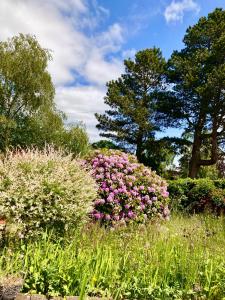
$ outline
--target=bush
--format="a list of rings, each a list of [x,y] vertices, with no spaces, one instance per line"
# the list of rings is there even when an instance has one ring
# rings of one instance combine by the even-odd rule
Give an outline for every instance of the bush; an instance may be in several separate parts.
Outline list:
[[[192,179],[188,178],[186,179],[181,179],[170,181],[168,189],[170,193],[171,201],[171,205],[174,210],[185,210],[189,212],[198,212],[196,213],[207,211],[214,212],[220,214],[225,212],[225,180],[196,179]]]
[[[119,222],[124,223],[132,221],[143,222],[156,216],[165,219],[169,218],[168,200],[167,183],[154,172],[140,164],[139,164],[134,156],[126,154],[118,150],[100,150],[98,151],[94,151],[86,161],[86,164],[92,166],[92,173],[99,187],[98,192],[98,198],[95,202],[95,208],[92,213],[92,217],[97,220],[99,220],[103,223],[109,223],[114,224]]]
[[[71,155],[64,156],[61,152],[50,149],[46,149],[41,152],[37,150],[19,151],[15,153],[10,152],[4,161],[0,161],[0,219],[6,219],[7,225],[12,228],[16,228],[16,232],[23,236],[35,235],[46,229],[54,228],[56,230],[62,232],[72,225],[79,226],[88,219],[88,214],[92,209],[92,202],[96,197],[96,185],[93,179],[82,167],[80,163],[71,159]]]

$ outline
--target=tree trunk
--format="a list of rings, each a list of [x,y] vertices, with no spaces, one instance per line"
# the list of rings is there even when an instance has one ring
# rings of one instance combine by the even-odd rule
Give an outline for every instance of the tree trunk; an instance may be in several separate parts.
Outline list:
[[[202,143],[203,140],[205,135],[202,132],[203,127],[204,123],[204,118],[202,118],[198,123],[195,132],[191,158],[190,162],[189,173],[189,177],[192,178],[196,178],[198,173],[201,166],[207,166],[214,165],[218,160],[218,132],[217,134],[218,125],[216,119],[217,118],[214,118],[211,136],[211,151],[210,158],[208,159],[201,159],[201,155],[200,151]]]
[[[142,156],[143,148],[143,133],[141,132],[139,132],[137,136],[137,143],[136,141],[137,146],[136,151],[136,155],[139,162],[142,162],[143,154]]]
[[[205,119],[205,114],[202,112],[200,112],[198,121],[195,129],[193,145],[192,149],[192,153],[189,168],[189,172],[188,176],[191,178],[196,178],[200,168],[200,164],[199,163],[201,158],[200,155],[200,151],[202,143],[202,136],[201,136],[204,125]]]
[[[189,175],[187,175],[191,178],[196,178],[200,168],[199,162],[200,160],[200,152],[201,142],[201,138],[199,133],[196,133],[194,137],[193,147],[192,150],[192,154],[189,167]]]
[[[213,124],[213,126],[211,136],[211,143],[212,143],[211,147],[211,151],[210,158],[208,159],[200,159],[199,165],[206,166],[208,166],[216,164],[218,160],[218,135],[217,131],[218,127],[216,120],[216,118],[215,117]]]

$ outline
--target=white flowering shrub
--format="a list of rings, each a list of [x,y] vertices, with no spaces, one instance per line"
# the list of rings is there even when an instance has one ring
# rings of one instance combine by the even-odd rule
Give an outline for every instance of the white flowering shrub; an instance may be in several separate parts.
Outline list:
[[[0,161],[0,219],[6,220],[7,225],[17,229],[18,233],[23,236],[27,236],[36,235],[44,230],[53,228],[59,232],[63,232],[70,226],[79,226],[87,220],[89,212],[93,210],[92,204],[96,196],[96,185],[94,180],[78,161],[72,160],[71,155],[64,156],[61,152],[50,149],[45,149],[44,151],[32,150],[8,153],[6,159]]]

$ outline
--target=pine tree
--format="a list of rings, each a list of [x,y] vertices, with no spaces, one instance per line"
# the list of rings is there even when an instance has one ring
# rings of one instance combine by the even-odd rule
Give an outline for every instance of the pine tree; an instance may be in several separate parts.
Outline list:
[[[118,146],[135,152],[140,162],[141,161],[145,143],[150,139],[154,138],[155,132],[161,128],[155,119],[155,113],[156,99],[155,94],[160,90],[165,88],[164,80],[165,68],[166,63],[159,48],[153,48],[137,52],[134,60],[129,59],[124,61],[125,69],[125,73],[120,76],[117,80],[113,80],[107,83],[107,93],[105,99],[105,104],[109,105],[110,109],[103,114],[95,114],[98,121],[97,128],[101,131],[100,135],[114,140]]]

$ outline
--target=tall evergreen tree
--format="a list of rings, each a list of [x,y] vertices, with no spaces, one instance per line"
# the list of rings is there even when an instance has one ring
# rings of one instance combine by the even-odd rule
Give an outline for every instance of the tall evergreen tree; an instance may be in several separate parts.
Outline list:
[[[169,63],[168,75],[173,88],[173,92],[170,91],[163,99],[166,120],[181,121],[175,124],[183,125],[186,133],[193,133],[192,151],[189,166],[189,176],[193,178],[197,176],[201,166],[208,166],[217,163],[220,144],[225,140],[225,11],[222,9],[217,9],[206,17],[200,18],[197,24],[188,28],[184,40],[185,47],[180,51],[174,51]],[[203,149],[205,144],[210,144],[210,152],[208,158],[204,157]],[[168,100],[172,97],[172,101]]]
[[[105,112],[105,114],[95,114],[98,121],[97,129],[101,130],[100,135],[114,140],[119,147],[135,151],[139,161],[142,161],[142,155],[145,147],[144,146],[148,139],[153,138],[156,131],[160,129],[158,124],[155,121],[155,106],[156,104],[155,93],[164,88],[165,61],[160,50],[156,48],[152,48],[137,52],[134,60],[129,59],[124,61],[125,69],[125,73],[121,75],[121,77],[116,80],[111,81],[107,83],[107,93],[105,99],[105,103],[110,106],[110,109]]]

